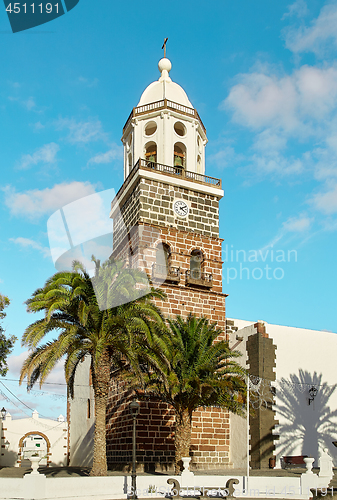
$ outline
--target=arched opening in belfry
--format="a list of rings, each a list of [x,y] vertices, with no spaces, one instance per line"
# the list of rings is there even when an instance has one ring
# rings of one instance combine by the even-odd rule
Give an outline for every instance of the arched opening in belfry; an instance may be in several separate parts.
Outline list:
[[[167,275],[169,270],[171,255],[171,250],[169,246],[165,243],[160,243],[157,245],[156,252],[156,271],[158,274]]]
[[[151,141],[145,145],[145,159],[150,163],[156,163],[157,161],[157,145],[155,142]]]
[[[203,254],[200,249],[196,249],[191,252],[190,261],[190,274],[191,278],[195,280],[199,280],[201,279],[202,271],[202,264],[204,260],[204,258]]]
[[[132,169],[133,165],[131,164],[133,163],[132,160],[132,153],[129,153],[128,158],[128,173],[130,173]]]
[[[176,167],[180,167],[185,168],[186,166],[186,146],[182,143],[179,142],[174,144],[174,160],[173,165]]]
[[[197,173],[200,173],[201,175],[202,171],[201,156],[199,155],[198,154],[197,161]]]

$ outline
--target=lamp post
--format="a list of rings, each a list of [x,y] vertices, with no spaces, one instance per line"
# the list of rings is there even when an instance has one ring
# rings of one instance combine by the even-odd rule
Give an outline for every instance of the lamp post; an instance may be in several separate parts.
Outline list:
[[[2,420],[5,420],[6,414],[7,412],[5,408],[3,407],[1,410],[1,414]]]
[[[132,443],[133,447],[132,454],[132,475],[131,473],[132,481],[132,494],[130,498],[132,499],[136,499],[138,498],[136,492],[136,419],[139,413],[140,408],[140,404],[137,402],[135,398],[132,401],[129,406],[129,410],[133,418],[133,436]]]

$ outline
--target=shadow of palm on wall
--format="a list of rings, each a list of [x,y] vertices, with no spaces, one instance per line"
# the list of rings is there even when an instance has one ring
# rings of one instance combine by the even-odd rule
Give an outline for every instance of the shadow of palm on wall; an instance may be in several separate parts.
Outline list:
[[[330,386],[322,380],[324,375],[315,373],[313,374],[300,369],[298,374],[291,374],[289,379],[282,378],[277,388],[276,395],[276,408],[279,420],[279,425],[277,429],[279,435],[279,439],[277,447],[278,455],[282,456],[297,455],[307,455],[316,458],[316,466],[320,451],[327,448],[337,464],[337,451],[331,442],[336,439],[337,419],[337,410],[332,411],[329,405],[331,397],[336,389],[337,384]],[[312,386],[317,389],[317,394],[309,405],[309,390]]]

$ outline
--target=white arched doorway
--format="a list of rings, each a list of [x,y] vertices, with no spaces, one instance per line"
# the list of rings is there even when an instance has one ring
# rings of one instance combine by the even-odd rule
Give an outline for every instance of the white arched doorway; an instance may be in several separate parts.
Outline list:
[[[24,435],[20,440],[19,447],[19,453],[21,453],[21,466],[26,467],[30,467],[30,457],[37,454],[41,459],[39,466],[46,466],[47,464],[48,456],[50,445],[48,438],[42,433],[37,431],[33,431]]]

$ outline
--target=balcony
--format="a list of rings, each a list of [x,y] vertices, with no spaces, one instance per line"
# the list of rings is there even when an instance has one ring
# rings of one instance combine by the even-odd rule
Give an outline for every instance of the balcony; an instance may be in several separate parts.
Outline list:
[[[145,114],[158,111],[165,109],[171,110],[183,115],[192,117],[198,120],[201,126],[206,134],[206,129],[196,109],[185,106],[166,99],[161,100],[141,106],[133,108],[123,128],[123,133],[124,133],[132,118]]]
[[[174,267],[169,265],[165,265],[153,264],[152,269],[152,279],[157,279],[174,282],[177,283],[180,281],[180,268]]]
[[[211,273],[203,273],[199,270],[197,269],[193,269],[195,270],[190,270],[186,271],[185,275],[186,279],[186,285],[199,286],[207,288],[211,288],[213,284],[213,278]]]
[[[221,179],[185,170],[183,167],[177,166],[170,166],[158,163],[157,162],[139,158],[122,185],[117,194],[115,199],[111,202],[111,210],[110,217],[113,217],[114,209],[119,207],[120,198],[130,184],[134,182],[137,177],[137,172],[140,170],[159,172],[170,177],[181,179],[183,179],[221,190],[222,186],[222,182]]]
[[[221,179],[215,178],[202,174],[185,170],[183,167],[177,166],[170,166],[162,164],[148,160],[140,158],[135,165],[129,175],[129,177],[140,168],[159,172],[172,176],[190,180],[207,185],[211,185],[221,189]]]

